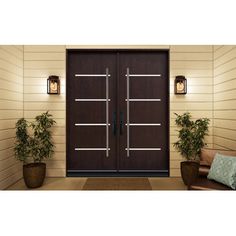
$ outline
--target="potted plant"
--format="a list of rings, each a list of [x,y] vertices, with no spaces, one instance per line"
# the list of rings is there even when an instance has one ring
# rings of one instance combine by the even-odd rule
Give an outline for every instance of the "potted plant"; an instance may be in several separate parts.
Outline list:
[[[40,187],[43,183],[45,178],[46,172],[46,165],[43,161],[51,157],[54,152],[54,145],[52,141],[52,137],[50,129],[56,122],[52,119],[52,115],[47,112],[35,117],[35,122],[28,122],[23,118],[19,119],[16,124],[16,140],[14,150],[16,159],[17,159],[23,162],[23,175],[26,186],[30,188],[35,188]],[[29,131],[31,134],[30,136]]]
[[[193,181],[197,178],[198,174],[200,161],[199,158],[201,148],[205,146],[206,144],[204,140],[205,135],[208,135],[208,128],[210,119],[206,118],[198,119],[194,121],[191,120],[191,116],[189,112],[187,112],[182,115],[179,115],[175,113],[176,117],[175,121],[176,125],[180,128],[177,142],[174,143],[174,146],[177,150],[186,160],[186,161],[181,162],[181,175],[184,182],[189,187]]]

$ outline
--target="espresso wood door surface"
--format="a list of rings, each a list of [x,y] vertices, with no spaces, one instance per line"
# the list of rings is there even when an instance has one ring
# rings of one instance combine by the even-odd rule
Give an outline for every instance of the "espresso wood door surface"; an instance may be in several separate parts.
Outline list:
[[[70,51],[67,55],[67,103],[67,171],[73,173],[79,171],[117,171],[116,140],[114,126],[116,103],[116,77],[117,73],[116,68],[116,54],[112,52],[84,52]]]
[[[120,136],[119,155],[119,171],[154,172],[158,172],[163,173],[168,172],[169,166],[169,144],[169,94],[168,71],[168,53],[151,51],[147,52],[141,52],[137,51],[133,52],[121,52],[119,55],[119,106],[121,116],[123,116],[122,131]]]
[[[168,176],[169,172],[169,81],[168,51],[142,50],[67,50],[67,82],[66,86],[67,108],[67,176],[112,175],[145,175]]]

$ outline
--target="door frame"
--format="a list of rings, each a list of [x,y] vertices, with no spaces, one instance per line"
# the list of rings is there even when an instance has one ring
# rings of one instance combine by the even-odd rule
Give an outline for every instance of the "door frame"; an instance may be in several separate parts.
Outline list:
[[[66,77],[65,82],[66,90],[65,88],[66,104],[66,125],[65,129],[66,139],[66,177],[107,177],[111,176],[124,177],[168,177],[170,176],[170,49],[157,49],[131,48],[120,49],[118,48],[111,49],[101,48],[91,48],[93,49],[85,48],[81,49],[66,49]],[[168,112],[167,116],[168,118],[167,122],[168,126],[168,132],[167,139],[168,147],[167,145],[168,151],[167,155],[168,161],[168,171],[166,172],[155,171],[143,172],[129,171],[131,172],[115,172],[109,171],[103,172],[95,171],[97,172],[91,171],[83,171],[71,173],[67,173],[68,165],[67,166],[68,161],[67,160],[69,155],[68,152],[69,148],[68,146],[69,142],[67,133],[68,133],[69,122],[67,118],[70,113],[70,106],[69,100],[67,94],[69,94],[69,89],[67,86],[67,78],[69,77],[68,66],[68,54],[71,52],[112,52],[117,53],[119,59],[119,52],[167,52],[167,75],[168,79],[167,82],[168,104],[167,103],[168,108]],[[119,84],[119,80],[117,79],[116,90],[116,97],[118,96]],[[119,102],[117,98],[117,114],[121,113],[120,112],[119,107]],[[117,149],[117,163],[119,160],[119,149]],[[117,147],[119,147],[119,138],[117,138],[116,143]],[[118,116],[117,125],[120,121]],[[117,69],[117,78],[119,71]]]

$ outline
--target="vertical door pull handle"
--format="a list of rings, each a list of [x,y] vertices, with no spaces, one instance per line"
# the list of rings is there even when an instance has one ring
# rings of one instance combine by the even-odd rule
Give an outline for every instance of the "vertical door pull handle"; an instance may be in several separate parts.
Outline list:
[[[130,110],[129,105],[130,93],[129,89],[130,91],[129,77],[130,73],[129,73],[130,71],[128,67],[127,69],[126,79],[127,81],[127,157],[131,156],[130,155],[130,132],[129,128],[130,118],[129,114]]]
[[[113,134],[115,137],[116,134],[117,126],[116,113],[117,112],[113,112],[113,117],[112,128]]]
[[[123,129],[124,121],[124,117],[123,112],[120,112],[120,135],[123,135]]]
[[[110,69],[106,68],[106,157],[109,157],[109,70]]]

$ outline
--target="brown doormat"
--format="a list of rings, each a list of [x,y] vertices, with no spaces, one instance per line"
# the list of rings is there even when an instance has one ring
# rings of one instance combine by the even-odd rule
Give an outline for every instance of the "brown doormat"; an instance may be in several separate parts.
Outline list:
[[[117,178],[111,177],[100,177],[96,178],[88,178],[83,188],[83,190],[152,190],[152,188],[148,179],[149,178],[127,178],[115,177]]]

